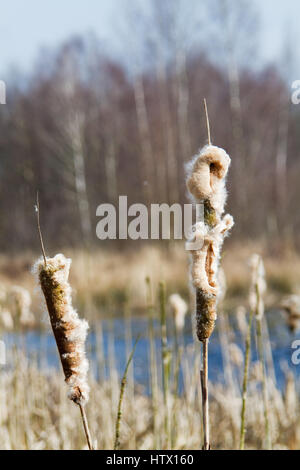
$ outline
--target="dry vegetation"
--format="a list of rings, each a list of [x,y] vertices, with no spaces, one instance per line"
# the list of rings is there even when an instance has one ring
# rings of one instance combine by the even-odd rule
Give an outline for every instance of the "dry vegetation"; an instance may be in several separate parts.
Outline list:
[[[28,360],[21,351],[13,353],[13,360],[8,369],[1,371],[0,378],[1,395],[0,418],[0,445],[2,449],[83,449],[86,445],[77,409],[66,399],[66,391],[62,381],[62,375],[54,370],[41,370],[32,358]],[[152,399],[136,387],[134,395],[130,388],[126,389],[121,425],[121,449],[144,449],[163,448],[165,440],[163,421],[163,394],[159,392],[155,405],[160,411],[155,413]],[[185,387],[181,397],[170,397],[172,433],[172,447],[178,449],[198,449],[201,435],[201,418],[198,375],[199,363],[195,358],[193,345],[190,345],[182,362]],[[270,412],[273,449],[297,449],[300,445],[300,426],[299,397],[293,375],[288,373],[285,389],[281,392],[272,385],[271,380],[269,386],[271,407]],[[111,378],[103,383],[90,378],[91,391],[90,404],[87,408],[88,417],[92,435],[97,441],[97,449],[112,449],[114,444],[117,407],[120,384],[116,370],[110,370]],[[213,449],[236,449],[239,445],[241,394],[237,386],[230,388],[218,384],[210,385],[212,443]],[[251,374],[247,420],[246,448],[259,449],[263,447],[264,435],[263,407],[259,385],[261,380],[259,367],[255,363],[251,368]],[[233,367],[241,368],[240,364],[231,363]]]
[[[189,287],[187,283],[189,264],[186,252],[180,243],[176,243],[165,249],[155,245],[142,247],[138,250],[121,252],[105,250],[94,250],[92,255],[88,255],[86,251],[73,251],[65,248],[64,253],[72,259],[72,269],[70,275],[70,280],[77,305],[83,305],[91,299],[98,309],[92,308],[84,314],[89,319],[99,315],[99,307],[101,315],[105,315],[105,307],[112,303],[118,306],[122,305],[127,293],[134,292],[134,296],[131,300],[131,306],[137,312],[144,310],[145,288],[145,279],[148,275],[155,286],[161,279],[165,280],[168,293],[178,292],[188,299]],[[300,257],[295,251],[284,250],[275,256],[264,243],[260,243],[248,241],[240,244],[227,241],[222,256],[222,265],[226,274],[227,286],[226,308],[233,309],[240,304],[244,304],[249,288],[249,259],[252,253],[257,252],[261,254],[264,260],[268,285],[267,300],[268,307],[277,306],[284,295],[300,294],[300,287],[297,281],[300,268]],[[36,257],[30,253],[22,256],[12,257],[0,256],[0,282],[5,285],[17,284],[27,288],[33,295],[34,313],[38,312],[40,299],[36,292],[34,280],[31,274],[32,259]]]
[[[41,346],[37,357],[29,356],[23,343],[23,350],[8,350],[8,365],[0,370],[0,386],[2,397],[0,405],[0,447],[6,449],[79,449],[87,447],[78,411],[66,398],[66,391],[61,372],[41,365],[47,364],[45,347]],[[192,343],[186,345],[183,351],[181,346],[170,351],[171,371],[167,401],[169,428],[165,430],[165,400],[161,378],[161,358],[156,351],[156,360],[150,362],[151,387],[149,395],[142,387],[128,379],[122,410],[120,433],[120,449],[148,449],[159,448],[198,449],[202,438],[201,419],[201,391],[199,385],[199,342]],[[84,316],[100,323],[107,312],[106,307],[110,305],[109,313],[120,314],[118,306],[124,302],[125,294],[129,296],[130,301],[141,314],[159,317],[159,303],[156,299],[151,309],[146,299],[147,293],[146,275],[152,275],[152,285],[157,286],[159,279],[166,279],[168,293],[178,291],[187,299],[186,279],[188,267],[185,253],[181,246],[174,246],[163,252],[154,248],[143,249],[140,253],[112,254],[99,253],[89,258],[83,252],[74,256],[71,281],[75,288],[75,306],[85,305]],[[234,376],[232,382],[210,384],[211,444],[216,449],[234,449],[239,447],[241,416],[243,367],[244,355],[238,344],[237,333],[229,326],[227,313],[219,316],[218,331],[228,339],[221,344],[225,360],[225,369],[220,363],[220,373],[226,377]],[[110,348],[110,355],[104,358],[101,337],[97,334],[98,365],[106,363],[108,378],[89,377],[91,393],[87,411],[92,436],[98,449],[113,449],[115,437],[115,427],[121,379],[115,365],[114,349]],[[299,396],[293,371],[285,367],[286,384],[282,389],[276,388],[268,365],[269,415],[273,448],[297,449],[300,445],[300,419]],[[247,297],[250,281],[248,258],[252,248],[249,243],[247,247],[228,246],[232,255],[230,261],[225,254],[223,264],[228,280],[228,296],[224,303],[225,311],[236,316],[236,306],[242,303],[247,307]],[[250,367],[249,394],[246,421],[246,448],[260,449],[265,447],[263,402],[261,392],[261,369],[259,363],[252,363]],[[299,261],[286,256],[285,263],[278,264],[274,258],[266,256],[265,261],[268,279],[276,279],[279,287],[281,278],[288,273],[289,291],[298,292],[293,282]],[[32,309],[38,321],[41,315],[40,298],[34,289],[30,275],[26,272],[29,257],[10,265],[10,274],[16,281],[29,289],[34,299]],[[278,288],[268,290],[266,305],[279,305],[280,298],[287,292],[285,285],[281,293]],[[180,356],[184,387],[179,395],[176,391],[176,364]],[[127,278],[136,280],[130,287],[125,283]],[[151,346],[151,328],[145,334]],[[9,274],[1,282],[10,286]],[[80,274],[87,271],[88,264],[89,280]],[[6,260],[2,258],[1,263],[4,274]],[[99,283],[99,271],[102,277],[106,283]],[[43,327],[49,328],[44,316]],[[159,295],[154,288],[154,300]]]

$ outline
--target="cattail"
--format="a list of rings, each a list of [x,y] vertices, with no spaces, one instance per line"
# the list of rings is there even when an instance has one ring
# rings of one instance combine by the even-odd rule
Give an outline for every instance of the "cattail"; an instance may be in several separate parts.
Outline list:
[[[208,144],[192,160],[187,167],[187,179],[186,184],[193,201],[197,204],[202,204],[204,208],[204,220],[198,220],[193,229],[193,235],[190,242],[192,260],[191,273],[192,283],[196,290],[196,331],[198,338],[203,344],[203,369],[201,373],[204,443],[203,447],[206,451],[210,448],[209,439],[208,394],[208,340],[214,329],[217,316],[217,301],[220,294],[218,279],[218,271],[221,247],[225,236],[233,225],[233,218],[228,214],[223,216],[226,197],[225,181],[230,163],[230,158],[224,149],[211,145],[210,130],[206,103],[204,99],[208,134]]]
[[[187,305],[185,301],[180,295],[175,293],[176,294],[172,294],[169,298],[169,304],[173,310],[175,325],[177,331],[180,332],[183,330],[185,321],[185,317],[188,309]]]
[[[13,318],[9,310],[0,307],[0,325],[4,330],[9,331],[13,330],[14,326]]]
[[[249,367],[251,352],[251,336],[253,316],[255,315],[257,331],[258,342],[260,361],[260,368],[264,370],[262,377],[264,401],[265,426],[268,439],[268,446],[270,446],[269,431],[267,396],[267,382],[265,377],[264,360],[263,346],[261,330],[261,323],[264,313],[264,306],[263,295],[266,290],[265,272],[263,263],[261,257],[255,253],[250,259],[249,263],[251,270],[251,280],[249,296],[250,312],[248,329],[246,328],[245,321],[245,311],[242,306],[237,313],[239,328],[245,337],[246,341],[244,368],[242,400],[241,421],[240,442],[240,450],[244,450],[246,429],[246,415],[247,395],[248,383]]]
[[[237,325],[239,330],[243,336],[244,337],[246,337],[248,330],[247,313],[246,308],[242,305],[241,305],[237,307],[236,312],[236,317]]]
[[[179,383],[180,367],[183,350],[183,339],[182,335],[184,327],[186,314],[188,309],[187,303],[185,301],[179,294],[175,293],[169,297],[168,301],[173,313],[174,321],[174,357],[175,361],[174,372],[173,389],[174,393],[173,412],[172,411],[173,417],[171,429],[171,448],[174,448],[176,445],[176,436],[178,425],[176,410],[178,402],[179,390]]]
[[[4,285],[2,284],[0,284],[0,305],[2,305],[6,302],[7,292],[7,291]]]
[[[33,327],[35,323],[35,317],[31,310],[31,296],[28,290],[23,287],[15,285],[7,287],[0,285],[0,322],[5,329],[12,330],[16,325],[24,327]]]
[[[254,309],[250,308],[249,322],[247,325],[246,314],[246,310],[241,305],[237,310],[237,316],[239,328],[243,335],[245,340],[245,350],[244,369],[243,373],[242,394],[241,422],[240,433],[240,450],[244,450],[245,445],[246,425],[246,414],[247,398],[248,384],[249,366],[251,355],[251,339],[252,325],[254,313]]]
[[[31,310],[31,302],[32,304],[31,296],[28,290],[20,286],[15,285],[10,288],[9,292],[9,296],[14,307],[17,323],[22,327],[33,327],[35,323],[35,319],[34,315]]]
[[[197,308],[196,315],[198,340],[203,341],[209,338],[213,331],[217,315],[217,300],[220,293],[218,278],[218,269],[221,249],[224,238],[233,225],[233,218],[228,214],[223,217],[224,207],[226,200],[225,180],[230,163],[230,158],[224,150],[215,146],[209,145],[204,147],[188,166],[187,186],[195,202],[204,204],[204,221],[198,221],[194,227],[191,243],[202,245],[199,249],[191,250],[192,260],[191,275],[193,284],[197,291]]]
[[[150,369],[151,391],[152,399],[153,421],[153,427],[154,449],[159,448],[159,431],[158,388],[157,365],[157,360],[156,347],[154,325],[154,311],[151,280],[148,276],[146,279],[147,293],[147,307],[149,319],[148,325],[149,329],[149,345]]]
[[[251,283],[249,301],[251,308],[255,313],[257,340],[259,359],[261,364],[262,374],[263,402],[264,406],[265,432],[267,449],[268,447],[269,451],[272,447],[272,443],[269,419],[269,401],[268,384],[265,363],[265,347],[262,329],[262,321],[264,314],[264,305],[263,296],[266,290],[266,286],[264,265],[262,259],[259,255],[255,254],[250,258],[251,276]]]
[[[292,333],[293,333],[298,330],[298,329],[300,325],[300,297],[296,295],[292,295],[283,299],[280,306],[282,310],[284,310],[286,314],[286,320],[288,327]]]
[[[265,293],[266,289],[265,272],[263,262],[260,256],[256,254],[253,254],[249,262],[251,270],[251,284],[249,296],[249,300],[250,308],[255,311],[255,315],[257,320],[261,320],[264,314],[264,305],[263,296]]]
[[[122,379],[121,383],[117,415],[116,422],[115,435],[114,450],[118,450],[120,445],[120,427],[122,415],[122,405],[124,397],[125,390],[127,379],[128,371],[134,355],[137,344],[140,338],[140,335],[136,340],[133,348],[128,359]]]
[[[230,359],[229,340],[230,342],[230,326],[228,321],[228,317],[225,313],[223,308],[223,304],[226,294],[227,287],[226,276],[224,271],[221,266],[218,271],[218,294],[219,318],[219,327],[218,331],[220,340],[221,351],[223,363],[224,375],[225,382],[231,390],[235,390],[237,386],[233,373],[232,366]]]
[[[2,284],[0,284],[0,327],[7,331],[13,330],[14,324],[13,318],[10,311],[7,307],[7,291],[6,287]]]
[[[161,348],[162,370],[163,395],[164,407],[165,410],[164,427],[166,443],[167,448],[170,441],[170,432],[169,399],[169,395],[171,355],[170,351],[168,347],[167,331],[166,314],[166,288],[165,283],[161,281],[159,285],[159,292],[160,314],[161,336]]]
[[[35,266],[35,271],[37,271],[41,288],[45,297],[46,302],[52,328],[57,345],[65,377],[65,380],[69,387],[69,398],[78,404],[84,405],[88,401],[89,393],[89,387],[87,382],[88,362],[85,355],[85,343],[88,327],[88,323],[84,320],[79,319],[78,315],[72,306],[71,291],[71,287],[68,281],[71,260],[66,258],[63,254],[59,254],[52,258],[46,258],[46,266],[42,258],[38,260]]]
[[[289,417],[292,418],[295,416],[295,410],[297,410],[298,404],[297,405],[298,398],[297,383],[295,379],[294,375],[289,369],[286,375],[286,380],[284,394],[284,401],[286,406],[286,410]]]

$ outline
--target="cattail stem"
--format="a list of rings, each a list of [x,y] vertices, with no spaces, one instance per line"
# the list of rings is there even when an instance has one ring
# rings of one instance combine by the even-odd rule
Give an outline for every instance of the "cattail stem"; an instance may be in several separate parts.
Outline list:
[[[106,377],[105,362],[104,346],[103,341],[103,335],[102,320],[98,320],[95,324],[96,349],[96,353],[98,369],[97,377],[99,382],[104,381]]]
[[[261,319],[256,319],[256,324],[257,338],[259,358],[261,364],[262,374],[263,401],[264,409],[265,430],[266,442],[267,450],[271,450],[272,446],[270,428],[269,418],[268,399],[268,391],[266,371],[265,366],[264,349],[263,345],[262,328]]]
[[[39,193],[37,190],[36,200],[36,204],[37,220],[37,224],[40,242],[42,254],[43,256],[45,267],[47,264],[47,260],[44,245],[43,240],[40,223],[40,212],[39,197]]]
[[[177,330],[176,325],[174,329],[175,349],[175,355],[174,378],[173,390],[174,394],[174,400],[172,416],[172,429],[171,442],[172,450],[176,445],[176,440],[178,429],[177,411],[179,398],[179,380],[181,365],[181,361],[183,350],[183,345],[180,345],[180,338],[183,332]]]
[[[210,123],[208,114],[207,103],[205,97],[204,99],[204,104],[206,119],[207,126],[208,140],[208,145],[211,145],[211,140]]]
[[[129,367],[132,361],[137,344],[140,338],[140,334],[136,340],[134,346],[130,355],[128,359],[122,379],[121,383],[119,400],[118,404],[118,408],[116,422],[115,439],[114,446],[114,450],[118,450],[120,446],[120,427],[122,415],[122,406],[127,380],[127,378]]]
[[[183,347],[180,343],[180,337],[182,334],[182,332],[177,331],[176,326],[174,330],[175,354],[175,359],[174,380],[174,393],[177,398],[179,395],[179,381],[180,369],[181,359]]]
[[[149,328],[150,364],[151,386],[152,403],[153,421],[154,448],[155,449],[159,449],[159,442],[158,421],[157,417],[158,407],[158,393],[157,370],[156,349],[154,331],[153,306],[152,291],[150,278],[146,277],[147,293],[147,300],[149,320]]]
[[[268,450],[271,450],[272,446],[268,404],[268,384],[265,363],[265,357],[264,344],[262,332],[262,321],[264,314],[264,308],[263,295],[266,289],[265,277],[265,273],[262,258],[258,255],[253,255],[251,259],[252,271],[252,286],[250,296],[250,301],[255,312],[256,324],[256,333],[258,354],[261,367],[262,377],[262,382],[263,402],[265,426],[265,443]]]
[[[120,393],[118,407],[116,425],[115,437],[114,450],[118,450],[120,446],[120,426],[122,415],[122,410],[121,412],[124,394],[126,385],[126,377],[123,377],[121,383]]]
[[[208,388],[208,341],[207,339],[202,342],[202,369],[200,373],[201,380],[202,400],[202,405],[203,427],[204,439],[203,450],[210,450],[210,436],[209,415],[209,411]]]
[[[229,339],[230,335],[228,322],[223,310],[219,317],[219,334],[221,350],[222,358],[223,359],[224,375],[225,382],[230,389],[235,393],[236,393],[238,386],[236,382],[235,378],[233,374],[232,365],[230,360],[229,347]]]
[[[269,330],[267,321],[266,316],[264,316],[262,322],[262,327],[264,334],[264,338],[266,354],[266,362],[268,373],[268,374],[272,380],[274,385],[276,386],[276,377],[274,364],[272,351],[272,347],[270,339]]]
[[[242,402],[241,419],[240,442],[240,450],[244,450],[246,429],[245,424],[247,398],[248,376],[249,368],[249,364],[251,348],[251,335],[253,316],[253,311],[251,308],[250,312],[248,330],[246,340],[245,358],[244,369],[243,383]]]
[[[166,299],[165,286],[164,282],[161,282],[159,287],[160,305],[160,311],[161,333],[161,343],[162,365],[163,396],[165,412],[165,417],[164,426],[166,442],[166,448],[169,444],[169,404],[168,400],[169,388],[170,362],[170,357],[168,349],[167,340],[166,315]]]
[[[83,405],[79,403],[78,406],[79,406],[83,424],[85,434],[89,450],[94,450],[92,443],[88,422],[85,410]]]

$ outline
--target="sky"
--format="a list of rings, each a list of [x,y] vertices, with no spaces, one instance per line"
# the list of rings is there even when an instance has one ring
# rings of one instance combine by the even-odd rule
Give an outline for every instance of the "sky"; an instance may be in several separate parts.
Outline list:
[[[0,0],[0,78],[12,66],[16,66],[22,71],[30,71],[42,47],[54,47],[72,35],[92,31],[109,46],[113,50],[116,44],[117,25],[123,19],[119,17],[124,13],[126,0],[24,0]],[[283,51],[283,39],[288,32],[295,47],[295,57],[300,76],[300,54],[299,49],[296,45],[300,43],[300,30],[298,26],[300,13],[299,6],[299,0],[252,0],[255,4],[261,19],[260,54],[262,62],[267,61],[278,60]]]

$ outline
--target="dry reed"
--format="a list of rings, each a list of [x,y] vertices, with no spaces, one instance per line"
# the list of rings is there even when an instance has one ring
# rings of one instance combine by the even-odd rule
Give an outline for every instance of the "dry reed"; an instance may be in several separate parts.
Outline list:
[[[115,435],[114,450],[118,450],[120,446],[120,428],[122,416],[122,406],[125,390],[127,380],[128,370],[133,358],[136,347],[140,338],[140,335],[136,340],[134,346],[130,355],[127,362],[123,376],[121,382],[120,393],[119,398],[117,415],[116,422]]]

